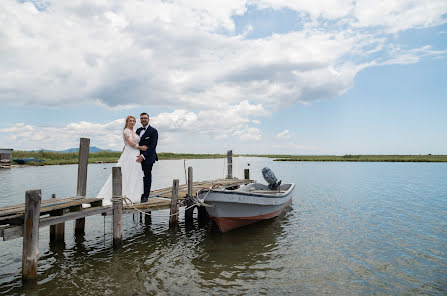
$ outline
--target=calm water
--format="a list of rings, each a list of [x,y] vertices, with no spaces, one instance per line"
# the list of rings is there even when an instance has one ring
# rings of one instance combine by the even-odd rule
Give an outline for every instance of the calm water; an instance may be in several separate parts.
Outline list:
[[[37,291],[43,295],[66,294],[167,295],[229,295],[319,295],[323,294],[348,295],[369,294],[394,295],[447,295],[447,164],[407,163],[276,162],[262,158],[235,158],[234,169],[236,177],[242,177],[243,169],[250,163],[251,177],[262,182],[261,169],[268,165],[280,179],[297,184],[291,207],[281,217],[223,234],[211,223],[186,229],[181,216],[181,227],[175,231],[168,229],[167,217],[153,217],[151,225],[146,226],[131,215],[124,215],[124,243],[121,250],[112,250],[111,217],[87,217],[85,238],[75,239],[73,235],[73,223],[66,223],[65,245],[61,248],[49,244],[48,228],[41,228],[39,242],[38,287],[33,290],[23,288],[21,282],[21,239],[6,242],[0,241],[0,295],[28,294]],[[72,196],[76,191],[77,166],[49,166],[0,170],[0,206],[23,202],[25,189],[42,189],[43,198],[49,198],[53,192],[59,197]],[[183,160],[159,161],[154,170],[155,188],[171,185],[173,177],[184,183]],[[194,167],[195,180],[222,178],[224,171],[223,159],[215,160],[188,160],[186,164]],[[111,164],[89,165],[87,195],[95,196],[111,171]]]

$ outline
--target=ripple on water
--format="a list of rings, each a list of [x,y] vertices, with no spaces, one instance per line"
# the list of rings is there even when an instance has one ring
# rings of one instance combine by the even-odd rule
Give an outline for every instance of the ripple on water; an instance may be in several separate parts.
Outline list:
[[[74,239],[72,222],[67,223],[65,246],[49,245],[47,228],[41,229],[39,244],[38,288],[41,294],[146,294],[275,295],[320,294],[347,295],[370,294],[447,294],[447,165],[433,164],[363,163],[282,163],[260,158],[234,158],[234,172],[242,172],[248,161],[254,179],[263,180],[260,171],[265,165],[271,167],[280,178],[297,184],[292,205],[278,218],[223,234],[211,223],[186,227],[182,218],[178,230],[169,229],[166,217],[153,217],[150,226],[139,222],[139,216],[125,215],[123,221],[124,237],[122,249],[112,250],[111,217],[88,217],[85,238]],[[60,180],[76,180],[77,166],[56,166],[0,171],[0,178],[5,181],[0,188],[0,205],[22,202],[24,195],[23,188],[41,188],[45,199],[54,193],[61,197],[76,191],[74,181],[61,184]],[[28,291],[21,286],[21,239],[0,243],[0,295],[24,294]],[[162,187],[174,174],[183,175],[183,161],[161,161],[154,172],[155,186]],[[88,193],[96,194],[108,176],[111,165],[91,165],[89,169]],[[218,161],[194,160],[189,164],[199,169],[197,178],[222,177],[214,174],[214,169],[222,164]]]

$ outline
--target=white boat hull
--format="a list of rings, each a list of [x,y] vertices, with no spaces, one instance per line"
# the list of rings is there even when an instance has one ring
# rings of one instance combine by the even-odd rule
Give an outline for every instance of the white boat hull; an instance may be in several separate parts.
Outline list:
[[[239,190],[213,190],[208,193],[202,193],[198,198],[205,198],[205,203],[212,206],[206,208],[209,215],[216,223],[221,231],[224,232],[263,220],[273,218],[279,215],[291,202],[295,184],[285,184],[281,185],[281,191],[279,192],[266,189],[265,185],[255,183]],[[250,189],[256,189],[251,192]]]

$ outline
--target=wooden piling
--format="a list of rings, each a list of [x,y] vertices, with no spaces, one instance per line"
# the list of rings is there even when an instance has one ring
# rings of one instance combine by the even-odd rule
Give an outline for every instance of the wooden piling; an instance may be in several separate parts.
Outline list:
[[[144,222],[145,220],[145,225],[150,225],[151,223],[151,211],[147,211],[146,213],[145,211],[145,217]]]
[[[22,261],[22,280],[24,281],[35,280],[37,276],[37,265],[39,254],[38,245],[40,212],[41,196],[41,189],[37,190],[32,190],[26,191],[25,198],[25,205],[24,228],[23,242]]]
[[[205,207],[203,206],[199,206],[198,208],[197,206],[198,212],[198,217],[199,223],[205,223],[209,220],[209,216],[207,212]]]
[[[123,200],[118,198],[122,196],[122,178],[121,167],[112,167],[112,186],[113,216],[113,247],[117,247],[121,246],[122,242],[122,236],[123,232],[122,227],[122,222]]]
[[[64,242],[65,223],[58,223],[60,224],[52,225],[50,227],[50,241]],[[50,216],[59,216],[63,215],[63,209],[55,211],[52,213],[50,213]],[[52,194],[52,198],[56,198],[56,194]]]
[[[228,150],[227,153],[227,171],[228,171],[227,175],[227,179],[231,179],[233,178],[232,171],[233,160],[232,157],[232,150]]]
[[[249,180],[250,178],[250,176],[249,169],[244,169],[244,178],[245,180]]]
[[[190,165],[190,167],[188,167],[188,191],[187,193],[188,195],[186,199],[186,207],[190,209],[185,210],[185,223],[191,223],[193,220],[193,215],[194,207],[191,207],[194,203],[192,199],[193,193],[193,169]]]
[[[86,138],[80,138],[79,159],[78,168],[77,191],[77,197],[86,197],[87,175],[88,162],[89,150],[90,139]],[[85,234],[85,218],[79,218],[81,219],[76,219],[75,224],[75,234]]]
[[[170,211],[171,217],[170,215],[169,223],[170,227],[175,226],[178,224],[178,214],[176,215],[172,215],[178,212],[178,195],[179,185],[179,181],[178,179],[174,179],[173,182],[172,190],[171,203]]]
[[[199,223],[202,224],[207,222],[209,218],[209,216],[204,206],[198,206],[197,209],[197,215]],[[230,149],[227,153],[228,167],[228,173],[227,178],[232,178],[232,152]]]

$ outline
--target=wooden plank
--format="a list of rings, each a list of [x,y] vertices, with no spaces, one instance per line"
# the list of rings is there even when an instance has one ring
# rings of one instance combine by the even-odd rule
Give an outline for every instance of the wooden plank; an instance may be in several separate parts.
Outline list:
[[[21,214],[11,215],[4,217],[0,217],[0,224],[10,224],[23,225],[24,215],[24,213]]]
[[[173,215],[178,212],[178,202],[177,204],[178,198],[178,193],[179,181],[178,179],[174,179],[173,182],[172,190],[171,203],[170,211],[171,217],[170,215],[169,223],[170,227],[175,226],[178,224],[178,215]]]
[[[121,167],[112,167],[112,190],[113,212],[113,247],[117,247],[121,246],[122,242],[122,233],[123,235],[122,226],[122,221],[123,203],[122,199],[118,199],[118,197],[122,197],[122,178]]]
[[[41,205],[40,213],[47,213],[52,211],[70,207],[76,205],[88,204],[92,204],[99,201],[102,201],[102,199],[92,198],[70,198],[62,200],[56,198],[52,203],[48,202],[44,205]],[[22,204],[20,208],[7,210],[0,214],[0,218],[10,215],[24,214],[24,204]]]
[[[12,226],[3,230],[3,240],[6,241],[22,237],[23,235],[23,225],[19,226]]]
[[[5,216],[10,214],[14,214],[17,212],[23,212],[24,214],[25,204],[23,203],[21,204],[17,204],[9,206],[1,207],[0,210],[0,217]],[[66,200],[74,199],[72,197],[70,198],[59,199],[53,200],[49,199],[45,200],[42,200],[41,204],[41,208],[42,208],[47,205],[50,204],[58,202],[63,202]]]
[[[66,214],[62,216],[53,216],[41,218],[39,223],[39,227],[45,227],[73,220],[80,218],[83,218],[94,215],[111,213],[112,210],[111,207],[96,207],[92,208],[88,208],[78,212],[71,212]],[[3,229],[3,240],[6,241],[21,237],[23,236],[23,225],[15,226],[9,225],[8,227]]]
[[[9,225],[0,225],[0,237],[3,237],[4,229],[8,228],[11,226]]]
[[[171,202],[167,202],[169,203],[163,204],[155,205],[150,208],[143,209],[139,209],[140,211],[147,212],[155,211],[160,210],[170,209],[170,206]],[[123,214],[136,213],[138,213],[138,211],[133,208],[125,208],[127,209],[123,209]]]
[[[84,218],[90,216],[104,213],[111,212],[112,209],[109,207],[95,207],[91,208],[87,208],[82,210],[83,211],[75,212],[71,212],[66,214],[62,216],[53,216],[41,218],[40,223],[42,228],[43,227],[53,225],[64,222],[81,218]]]
[[[22,256],[22,280],[24,281],[35,280],[37,276],[37,265],[39,254],[38,246],[39,230],[40,205],[41,201],[41,190],[30,190],[26,192],[26,196],[24,226],[24,232]]]

